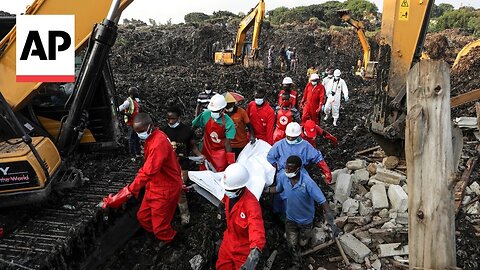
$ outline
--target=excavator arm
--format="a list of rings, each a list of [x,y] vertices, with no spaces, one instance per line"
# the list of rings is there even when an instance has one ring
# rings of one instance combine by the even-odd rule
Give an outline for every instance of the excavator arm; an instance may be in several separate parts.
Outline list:
[[[427,30],[430,13],[435,0],[414,1],[410,0],[384,0],[383,4],[382,23],[378,60],[376,88],[374,104],[374,108],[369,118],[368,127],[373,132],[374,136],[387,154],[396,155],[403,155],[403,143],[405,126],[406,106],[405,101],[406,77],[411,67],[420,59]]]
[[[364,26],[363,22],[356,20],[352,18],[349,10],[340,10],[336,13],[341,17],[342,21],[354,27],[355,28],[361,44],[364,53],[363,58],[363,66],[366,71],[368,70],[372,70],[373,72],[373,68],[369,68],[370,57],[371,49],[366,36],[365,35]],[[365,76],[368,78],[373,78],[373,73],[370,77],[369,74]]]

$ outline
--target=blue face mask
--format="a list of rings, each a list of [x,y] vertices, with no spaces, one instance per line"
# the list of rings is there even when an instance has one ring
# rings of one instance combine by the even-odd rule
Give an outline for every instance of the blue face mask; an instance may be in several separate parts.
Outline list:
[[[255,103],[260,106],[264,103],[264,99],[262,98],[255,98]]]
[[[149,134],[150,126],[151,125],[149,125],[146,131],[139,133],[137,131],[137,136],[138,134],[139,139],[144,141],[150,136],[151,132],[151,130]]]
[[[219,119],[221,115],[220,112],[211,112],[211,117],[216,120]]]
[[[238,197],[239,195],[238,196],[238,191],[229,191],[225,190],[225,195],[231,199]]]
[[[298,137],[294,140],[292,140],[292,141],[286,138],[286,142],[291,145],[299,144],[302,140],[302,139],[300,136]]]

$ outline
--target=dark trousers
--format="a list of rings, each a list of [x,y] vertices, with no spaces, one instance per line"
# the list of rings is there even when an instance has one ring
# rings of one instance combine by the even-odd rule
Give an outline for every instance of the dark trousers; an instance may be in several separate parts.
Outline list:
[[[128,130],[129,150],[129,152],[132,156],[141,155],[141,149],[140,142],[139,138],[137,134],[133,129],[133,126],[127,126]]]
[[[308,224],[304,225],[305,224],[299,224],[291,220],[287,220],[285,227],[287,243],[288,248],[292,258],[292,264],[294,268],[301,269],[301,247],[306,246],[310,239],[312,234],[313,223]]]

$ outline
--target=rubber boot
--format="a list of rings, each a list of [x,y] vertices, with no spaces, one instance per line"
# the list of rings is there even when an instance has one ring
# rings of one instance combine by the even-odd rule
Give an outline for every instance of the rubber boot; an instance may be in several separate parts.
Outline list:
[[[183,202],[178,204],[179,210],[180,211],[181,223],[183,225],[189,224],[190,216],[188,205],[188,203],[187,202]]]
[[[324,119],[324,120],[328,120],[328,113],[326,113]]]
[[[333,121],[334,119],[333,124],[335,126],[337,126],[337,122],[338,118],[334,118]]]

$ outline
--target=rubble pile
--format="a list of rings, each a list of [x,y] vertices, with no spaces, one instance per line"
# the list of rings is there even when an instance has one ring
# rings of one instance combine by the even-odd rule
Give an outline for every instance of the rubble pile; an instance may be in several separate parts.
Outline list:
[[[476,39],[474,37],[460,29],[448,29],[437,33],[431,33],[427,34],[424,45],[424,50],[429,56],[432,59],[444,60],[450,65],[452,65],[459,51],[466,45]]]
[[[480,89],[480,47],[476,47],[471,50],[468,54],[461,58],[457,66],[452,70],[451,77],[451,96],[455,96],[459,94],[465,93],[476,89]],[[475,107],[472,102],[459,107],[452,110],[452,116],[476,116]]]

